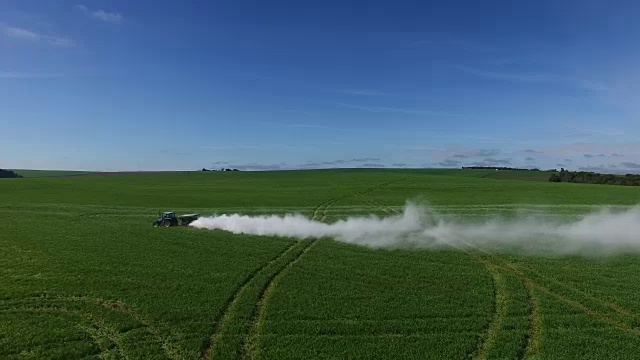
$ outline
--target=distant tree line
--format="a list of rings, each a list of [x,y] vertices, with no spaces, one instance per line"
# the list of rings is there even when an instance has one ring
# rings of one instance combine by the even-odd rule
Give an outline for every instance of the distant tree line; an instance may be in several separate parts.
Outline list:
[[[607,184],[612,185],[635,186],[640,186],[640,175],[638,174],[615,175],[611,174],[603,174],[592,172],[572,172],[563,169],[558,173],[554,173],[550,176],[549,181],[552,182],[588,183],[593,184]]]
[[[211,170],[204,168],[203,167],[201,171],[205,172],[212,171],[241,171],[238,169],[232,168],[234,169],[228,168],[222,168],[219,170],[211,169]]]
[[[496,170],[502,170],[523,171],[540,171],[540,169],[538,168],[521,168],[503,167],[483,166],[474,166],[464,167],[463,165],[462,169],[475,169]]]
[[[0,178],[22,178],[22,176],[10,170],[0,169]]]

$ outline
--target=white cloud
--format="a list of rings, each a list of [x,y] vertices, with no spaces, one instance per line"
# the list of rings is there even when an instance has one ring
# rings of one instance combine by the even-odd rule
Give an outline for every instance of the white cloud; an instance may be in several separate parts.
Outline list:
[[[18,39],[33,41],[39,41],[41,37],[40,35],[34,32],[24,29],[16,27],[4,26],[3,32],[8,36],[13,38]]]
[[[18,72],[4,72],[0,71],[0,79],[42,79],[59,78],[65,76],[61,74],[32,73]]]
[[[610,90],[609,86],[603,83],[585,79],[569,76],[563,76],[554,74],[540,73],[514,73],[499,71],[488,71],[466,66],[456,66],[460,71],[477,76],[486,78],[513,82],[530,83],[567,83],[581,89],[593,92],[605,92]]]
[[[102,21],[111,23],[116,24],[120,24],[124,21],[124,17],[120,13],[108,12],[102,9],[96,10],[92,10],[87,7],[80,4],[73,7],[80,11],[89,17],[101,20]]]
[[[355,109],[368,112],[383,113],[381,112],[399,113],[411,115],[439,116],[448,117],[455,117],[460,115],[458,114],[442,111],[433,110],[413,109],[402,108],[392,107],[370,106],[365,106],[342,103],[336,103],[340,106],[346,108]]]
[[[497,72],[481,70],[464,66],[457,66],[458,69],[466,73],[482,77],[510,81],[519,82],[542,83],[557,82],[562,80],[562,78],[556,75],[540,73],[515,73]]]
[[[64,47],[72,47],[76,46],[76,42],[73,39],[62,37],[46,36],[42,38],[51,45],[53,46]]]
[[[383,96],[388,94],[381,92],[372,90],[352,89],[339,89],[341,90],[336,90],[336,92],[349,95],[360,96]]]
[[[35,42],[43,42],[48,44],[52,46],[63,47],[72,47],[76,45],[76,42],[70,38],[50,35],[46,35],[38,33],[34,31],[22,28],[0,24],[1,32],[6,36],[18,40],[28,41]]]

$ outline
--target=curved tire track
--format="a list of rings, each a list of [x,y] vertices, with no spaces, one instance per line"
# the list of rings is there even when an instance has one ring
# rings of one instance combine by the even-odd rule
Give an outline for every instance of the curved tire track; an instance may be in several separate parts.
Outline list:
[[[541,325],[539,299],[535,292],[544,293],[582,312],[588,316],[635,336],[640,338],[640,330],[635,325],[624,322],[631,319],[634,313],[615,304],[610,303],[588,295],[574,288],[555,279],[551,279],[523,266],[519,266],[501,257],[480,248],[475,248],[494,260],[485,260],[520,279],[527,290],[531,310],[530,317],[530,332],[523,355],[525,359],[535,358],[539,353],[541,345]],[[556,289],[549,288],[548,283],[553,283],[572,292],[572,295],[563,294]],[[536,279],[525,272],[529,271],[542,279]],[[576,299],[576,296],[584,298],[582,300]]]
[[[0,313],[7,312],[32,314],[39,313],[52,315],[57,314],[68,314],[82,320],[76,325],[91,337],[92,341],[101,351],[98,355],[102,357],[114,356],[120,358],[129,358],[130,354],[126,351],[132,345],[127,346],[124,336],[130,331],[135,330],[142,331],[147,340],[161,345],[159,350],[163,352],[154,355],[171,359],[179,358],[175,347],[169,343],[167,338],[162,336],[156,326],[138,312],[121,301],[107,300],[85,296],[68,296],[57,294],[44,294],[36,296],[12,299],[0,300]],[[121,313],[134,322],[134,326],[129,327],[124,331],[118,326],[108,316],[114,313]]]
[[[318,241],[312,240],[307,242],[306,246],[302,250],[293,260],[289,262],[270,278],[264,289],[256,306],[255,314],[252,319],[251,331],[248,335],[240,351],[239,357],[242,359],[256,359],[259,355],[259,343],[258,338],[264,323],[264,314],[268,300],[277,284],[284,274],[286,270],[290,268],[301,259],[304,254]],[[356,196],[360,196],[405,179],[403,178],[398,180],[382,183],[361,191],[358,191],[328,200],[322,203],[313,211],[311,219],[318,221],[326,221],[329,214],[329,208],[334,204],[344,199]]]
[[[291,250],[297,244],[294,243],[286,248],[269,261],[265,263],[247,276],[244,280],[235,290],[228,299],[223,308],[222,312],[216,317],[215,324],[212,334],[205,342],[203,347],[201,350],[199,359],[209,359],[211,356],[212,347],[213,347],[230,315],[230,311],[233,307],[234,303],[238,302],[238,297],[251,281],[255,279],[258,274],[266,268],[273,264]]]
[[[257,277],[264,272],[269,272],[265,275],[266,279],[258,296],[253,303],[255,304],[249,315],[251,326],[250,331],[257,327],[260,322],[260,317],[263,311],[265,299],[269,292],[274,279],[287,267],[298,260],[302,254],[308,250],[315,240],[312,241],[296,242],[261,267],[257,269],[246,278],[229,298],[222,312],[219,316],[211,336],[206,341],[201,351],[199,359],[203,360],[218,357],[222,352],[231,353],[230,349],[222,349],[218,345],[222,341],[225,334],[225,327],[231,327],[233,322],[232,315],[236,307],[236,303],[241,302],[240,298],[249,286],[254,286],[257,281]],[[350,195],[346,195],[341,197],[327,200],[318,205],[314,210],[312,214],[312,220],[319,220],[325,219],[328,213],[328,208],[333,204]],[[251,338],[251,333],[236,334],[235,340],[238,342],[237,334],[243,337],[235,351],[236,358],[245,356],[248,341],[247,338]],[[293,257],[283,265],[269,271],[269,267],[290,256]]]

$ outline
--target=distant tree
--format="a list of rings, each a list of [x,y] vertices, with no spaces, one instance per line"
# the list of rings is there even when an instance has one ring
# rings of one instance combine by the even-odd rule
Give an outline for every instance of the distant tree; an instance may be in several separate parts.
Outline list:
[[[235,168],[233,169],[231,170],[233,171],[240,171],[240,170]]]
[[[550,176],[549,181],[554,182],[588,183],[595,184],[621,185],[628,186],[640,186],[640,175],[636,174],[628,174],[624,176],[609,174],[603,174],[591,172],[571,172],[563,169],[560,173],[555,173]]]
[[[10,170],[0,169],[0,178],[22,178],[22,176]]]
[[[201,171],[205,172],[210,170],[207,170],[209,169],[204,168],[203,167]]]

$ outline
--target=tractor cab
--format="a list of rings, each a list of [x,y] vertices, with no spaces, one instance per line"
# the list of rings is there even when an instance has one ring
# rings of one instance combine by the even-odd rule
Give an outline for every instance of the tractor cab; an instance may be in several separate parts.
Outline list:
[[[160,226],[169,227],[173,226],[178,225],[178,219],[175,213],[176,212],[164,212],[157,218],[153,224],[156,227]]]
[[[162,214],[162,218],[165,219],[175,219],[176,217],[176,216],[175,212],[165,212]]]
[[[177,216],[175,212],[163,212],[161,215],[159,212],[159,217],[154,221],[153,226],[156,227],[162,226],[166,227],[177,226],[188,226],[192,222],[198,219],[201,215],[196,213]]]

